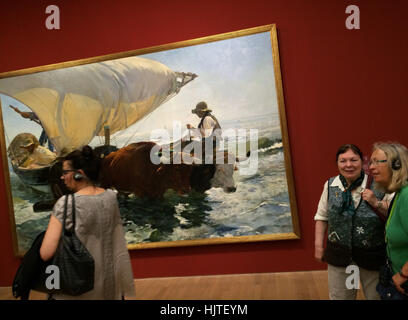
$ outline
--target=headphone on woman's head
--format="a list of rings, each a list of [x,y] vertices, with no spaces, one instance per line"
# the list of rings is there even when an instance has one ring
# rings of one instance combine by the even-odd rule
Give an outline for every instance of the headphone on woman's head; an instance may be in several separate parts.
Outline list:
[[[393,170],[397,170],[401,169],[401,161],[398,159],[394,159],[391,164],[391,166]]]
[[[75,181],[79,181],[85,177],[78,171],[76,172],[75,173],[73,177]]]
[[[394,144],[390,144],[394,149],[396,152],[397,156],[396,158],[392,160],[391,164],[391,168],[394,170],[398,170],[401,169],[401,162],[398,150]]]

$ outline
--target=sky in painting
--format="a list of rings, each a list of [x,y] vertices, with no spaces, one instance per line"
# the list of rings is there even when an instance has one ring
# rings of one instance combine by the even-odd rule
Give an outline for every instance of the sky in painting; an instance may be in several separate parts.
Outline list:
[[[196,73],[198,77],[181,89],[179,93],[143,119],[126,130],[116,135],[120,141],[137,133],[148,132],[156,129],[165,128],[169,130],[176,125],[180,126],[184,129],[187,123],[197,126],[199,118],[190,112],[199,101],[206,101],[221,124],[230,123],[241,118],[271,114],[276,117],[278,112],[275,85],[271,41],[269,32],[262,33],[213,42],[183,48],[168,50],[140,56],[161,62],[174,71]],[[9,139],[15,136],[21,128],[21,117],[7,106],[13,104],[23,110],[29,109],[9,97],[2,96],[2,104],[3,118]],[[25,119],[24,128],[25,132],[31,132],[39,136],[41,129],[38,124]]]

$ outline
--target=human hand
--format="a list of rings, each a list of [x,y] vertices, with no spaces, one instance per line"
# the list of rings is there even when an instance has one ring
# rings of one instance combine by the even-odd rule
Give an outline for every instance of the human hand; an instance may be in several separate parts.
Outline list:
[[[315,246],[315,259],[319,262],[323,262],[324,248],[322,247]]]
[[[365,189],[361,194],[362,199],[366,201],[373,207],[377,207],[378,201],[379,201],[375,195],[372,190],[368,189]]]
[[[398,271],[392,278],[393,281],[396,287],[396,288],[400,293],[405,294],[405,290],[400,286],[405,282],[408,281],[407,278],[403,277]]]

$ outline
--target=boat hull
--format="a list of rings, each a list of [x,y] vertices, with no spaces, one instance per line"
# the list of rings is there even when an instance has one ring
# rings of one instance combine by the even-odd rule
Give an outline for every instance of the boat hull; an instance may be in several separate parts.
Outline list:
[[[13,166],[13,170],[22,182],[26,185],[32,188],[41,192],[47,193],[51,192],[49,184],[49,177],[51,166],[44,167],[32,169],[25,169]]]

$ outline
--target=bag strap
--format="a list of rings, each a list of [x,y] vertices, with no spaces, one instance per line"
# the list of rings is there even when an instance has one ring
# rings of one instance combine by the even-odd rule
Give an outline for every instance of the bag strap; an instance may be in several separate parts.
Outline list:
[[[73,229],[73,233],[75,233],[75,216],[76,212],[75,203],[75,197],[73,193],[72,195],[72,217]],[[65,228],[67,212],[68,198],[70,194],[67,194],[65,197],[64,207],[63,220],[63,224],[62,229],[65,230]]]
[[[73,227],[72,232],[75,233],[76,216],[76,211],[75,200],[75,196],[76,195],[72,194],[72,219]]]
[[[65,223],[67,211],[67,207],[68,199],[69,194],[68,193],[65,197],[64,208],[63,219],[62,228],[63,232],[65,229]]]

